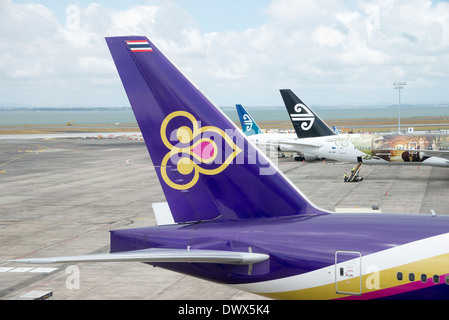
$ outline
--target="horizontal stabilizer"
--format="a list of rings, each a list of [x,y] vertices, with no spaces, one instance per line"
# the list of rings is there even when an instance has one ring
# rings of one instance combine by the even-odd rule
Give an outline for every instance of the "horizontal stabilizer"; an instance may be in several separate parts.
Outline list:
[[[74,256],[23,259],[9,260],[9,262],[36,264],[69,263],[104,262],[132,262],[155,263],[211,263],[218,264],[249,265],[264,261],[269,257],[268,255],[248,252],[239,252],[212,250],[186,249],[143,249],[145,250],[128,251],[115,253]]]
[[[449,150],[423,150],[421,151],[425,156],[442,158],[448,160],[449,160]],[[410,149],[406,151],[411,151],[415,152],[418,150],[414,149]]]
[[[296,146],[300,147],[311,148],[319,148],[323,146],[323,144],[316,141],[304,141],[304,139],[297,139],[299,140],[295,140],[289,141],[290,140],[284,141],[279,141],[279,144],[286,145]]]

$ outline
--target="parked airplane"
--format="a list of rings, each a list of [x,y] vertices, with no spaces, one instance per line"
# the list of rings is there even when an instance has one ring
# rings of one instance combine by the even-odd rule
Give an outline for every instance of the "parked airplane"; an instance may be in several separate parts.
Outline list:
[[[236,107],[239,117],[242,129],[242,130],[250,141],[254,143],[257,146],[263,148],[263,150],[267,150],[270,148],[274,148],[280,152],[295,152],[294,148],[290,145],[282,144],[282,141],[287,140],[296,140],[297,138],[295,133],[264,132],[258,125],[249,113],[241,104],[237,104]]]
[[[138,261],[202,278],[273,298],[337,299],[426,298],[449,298],[449,216],[391,214],[348,214],[327,212],[315,206],[260,152],[246,138],[237,127],[196,88],[146,37],[130,36],[105,38],[110,50],[141,130],[170,209],[174,224],[151,227],[111,231],[111,253],[81,257],[39,258],[18,259],[14,261],[34,263],[109,261]]]
[[[348,162],[357,162],[361,158],[364,164],[398,164],[425,165],[445,167],[449,166],[449,135],[443,134],[415,133],[411,134],[393,133],[371,134],[366,133],[346,134],[337,134],[328,131],[328,136],[313,138],[303,138],[311,130],[315,130],[316,122],[323,122],[306,104],[289,89],[282,89],[280,91],[299,139],[285,142],[293,147],[296,151],[315,155],[320,158],[324,158]],[[298,115],[298,110],[302,112]]]
[[[281,152],[285,152],[296,153],[295,159],[297,161],[306,159],[313,160],[318,159],[315,155],[311,155],[306,153],[297,151],[298,148],[293,144],[283,143],[283,141],[298,140],[296,133],[266,133],[258,126],[256,122],[246,109],[242,105],[238,104],[236,106],[242,128],[243,131],[250,141],[266,150],[271,147],[275,148]],[[323,126],[327,126],[322,120],[320,124],[317,120],[315,125],[315,129],[302,135],[306,137],[317,137],[323,134],[327,134],[327,130],[317,130],[318,127]]]

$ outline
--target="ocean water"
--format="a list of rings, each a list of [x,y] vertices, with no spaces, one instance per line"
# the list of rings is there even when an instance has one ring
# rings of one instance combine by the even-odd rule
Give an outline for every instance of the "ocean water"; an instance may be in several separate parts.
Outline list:
[[[339,119],[366,119],[389,118],[397,119],[399,115],[399,110],[398,106],[379,107],[365,106],[355,106],[353,107],[312,107],[315,113],[324,120]],[[434,105],[412,106],[401,106],[401,118],[426,117],[442,117],[449,118],[449,104],[447,105]],[[290,121],[287,111],[285,107],[245,107],[255,121],[277,121],[286,120]],[[234,108],[229,107],[225,107],[221,109],[234,121],[238,121],[238,117]]]
[[[109,108],[104,110],[52,110],[45,111],[41,110],[12,110],[10,111],[0,110],[0,126],[17,125],[64,125],[68,122],[73,122],[76,124],[137,124],[132,109],[120,109],[114,110]],[[398,118],[398,106],[380,107],[373,107],[361,106],[359,107],[313,107],[314,111],[324,120],[337,119],[363,119],[386,118]],[[438,117],[449,118],[449,105],[423,105],[421,106],[401,106],[401,118],[418,117]],[[279,106],[277,107],[247,107],[248,111],[256,121],[290,121],[285,107]],[[220,107],[233,121],[239,121],[235,107]]]

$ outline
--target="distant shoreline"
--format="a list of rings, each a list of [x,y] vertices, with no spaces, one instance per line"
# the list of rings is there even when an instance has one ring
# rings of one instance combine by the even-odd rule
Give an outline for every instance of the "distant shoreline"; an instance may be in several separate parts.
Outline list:
[[[131,106],[111,107],[71,106],[42,106],[44,107],[15,104],[0,104],[0,111],[124,111],[132,111]],[[399,106],[396,104],[391,104],[389,105],[340,105],[336,106],[316,105],[310,105],[314,110],[339,109],[362,109],[366,108],[383,109],[395,109]],[[449,108],[449,102],[447,103],[409,104],[402,104],[401,108],[444,108]],[[282,105],[275,105],[271,106],[245,106],[249,111],[269,109],[274,109],[283,110],[286,108]],[[235,106],[220,106],[219,108],[226,111],[230,110],[235,112]]]
[[[65,126],[67,123],[79,125],[88,125],[131,124],[137,126],[134,114],[131,108],[127,107],[115,108],[99,107],[95,108],[67,107],[64,110],[59,107],[49,108],[26,108],[26,105],[21,108],[15,107],[8,111],[0,110],[0,126],[7,126],[11,125],[22,126],[54,125]],[[316,112],[324,121],[332,126],[352,126],[352,122],[357,126],[361,126],[363,122],[381,121],[378,119],[383,118],[388,121],[397,121],[398,111],[396,108],[386,107],[369,108],[361,107],[359,108],[317,108]],[[267,127],[272,128],[287,129],[292,127],[289,118],[287,110],[282,107],[248,107],[248,110],[257,123],[262,123],[275,121],[277,122]],[[419,121],[427,117],[435,119],[434,124],[439,124],[441,119],[449,118],[449,107],[439,107],[429,105],[425,107],[401,107],[401,115],[404,119],[415,119]],[[222,107],[221,110],[233,121],[237,123],[239,119],[235,108],[227,107]],[[425,124],[431,123],[426,120]],[[287,125],[283,124],[287,121]]]
[[[387,132],[398,129],[398,118],[388,118],[368,119],[362,118],[364,119],[339,119],[325,120],[326,124],[332,127],[334,126],[341,131],[345,129],[352,130],[351,132]],[[401,118],[401,130],[404,130],[410,127],[413,127],[415,131],[442,130],[449,130],[449,117],[415,117],[411,118]],[[258,124],[262,129],[275,129],[288,130],[292,129],[292,125],[290,121],[259,121]]]
[[[115,132],[119,133],[134,132],[139,132],[140,130],[136,124],[94,124],[90,125],[83,124],[79,125],[70,125],[72,126],[64,125],[14,125],[0,126],[0,135],[9,135],[32,134],[47,134],[70,133],[94,133]]]
[[[6,125],[0,126],[0,135],[38,134],[72,133],[121,132],[139,132],[140,130],[136,124],[86,124],[76,125],[71,126],[65,125]],[[335,126],[340,130],[345,129],[350,129],[354,132],[364,131],[373,132],[382,132],[394,130],[398,129],[398,119],[390,118],[366,119],[341,119],[325,120],[330,127]],[[401,129],[405,129],[409,127],[414,127],[416,131],[439,130],[437,129],[449,130],[449,117],[415,117],[411,118],[405,118],[401,119]],[[259,126],[264,129],[294,130],[290,121],[286,120],[284,121],[258,121]],[[240,124],[236,122],[236,125],[240,128]]]

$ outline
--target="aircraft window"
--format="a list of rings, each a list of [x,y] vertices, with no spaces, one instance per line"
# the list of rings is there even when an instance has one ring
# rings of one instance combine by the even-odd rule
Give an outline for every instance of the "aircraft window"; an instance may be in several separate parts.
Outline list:
[[[425,283],[426,281],[427,283],[427,275],[425,274],[421,274],[421,282]]]
[[[448,284],[449,286],[449,275],[446,275],[445,280],[446,284]]]
[[[437,284],[440,282],[440,277],[438,275],[434,275],[433,277],[433,281],[436,285]]]
[[[409,276],[409,281],[415,281],[415,277],[414,273],[410,273]]]
[[[397,275],[397,280],[402,281],[403,280],[403,276],[402,272],[398,272]]]

